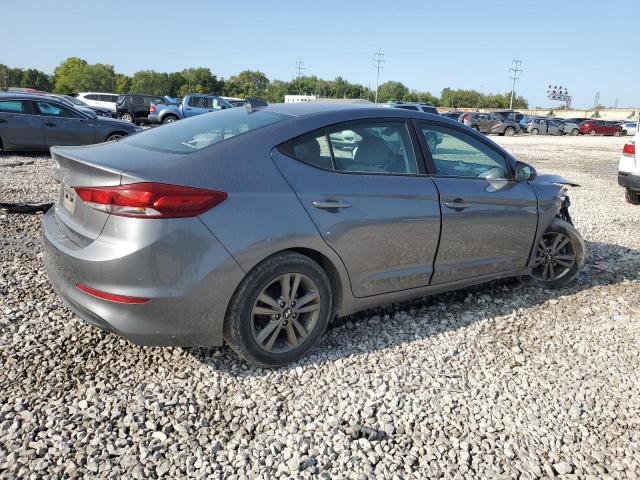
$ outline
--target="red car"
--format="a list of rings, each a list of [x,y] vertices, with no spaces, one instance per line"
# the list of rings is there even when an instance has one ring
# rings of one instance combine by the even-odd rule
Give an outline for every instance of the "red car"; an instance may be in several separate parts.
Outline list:
[[[622,131],[621,126],[612,122],[601,120],[586,120],[581,123],[579,127],[580,134],[601,135],[607,135],[620,136]]]

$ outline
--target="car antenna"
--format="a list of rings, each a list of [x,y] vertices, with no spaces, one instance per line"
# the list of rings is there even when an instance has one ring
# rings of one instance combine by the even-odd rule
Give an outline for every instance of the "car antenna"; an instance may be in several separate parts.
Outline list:
[[[246,109],[248,113],[252,113],[257,110],[268,106],[267,102],[262,101],[252,97],[246,97],[245,100],[245,109]]]

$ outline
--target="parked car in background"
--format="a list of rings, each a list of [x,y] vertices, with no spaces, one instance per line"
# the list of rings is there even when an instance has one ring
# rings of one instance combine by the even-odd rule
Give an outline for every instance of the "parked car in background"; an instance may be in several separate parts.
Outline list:
[[[496,134],[510,136],[517,134],[521,131],[519,124],[513,121],[504,119],[497,115],[492,113],[484,113],[475,112],[462,114],[459,121],[471,128],[486,134]]]
[[[620,136],[622,133],[622,128],[618,125],[607,121],[591,119],[592,120],[587,120],[581,123],[579,128],[581,134],[600,135],[611,136]]]
[[[261,367],[279,367],[299,359],[319,343],[330,319],[372,307],[507,277],[523,276],[542,288],[561,288],[575,279],[585,260],[585,243],[568,216],[567,180],[555,175],[541,175],[488,138],[442,116],[400,109],[309,103],[274,104],[258,108],[233,108],[211,115],[202,115],[109,144],[90,148],[53,148],[54,174],[61,187],[57,203],[43,218],[44,264],[55,291],[80,318],[141,345],[228,345],[245,360]],[[357,133],[360,142],[349,152],[332,149],[332,135],[346,130]],[[429,139],[437,133],[444,138],[439,145]]]
[[[245,99],[233,97],[224,97],[224,96],[220,98],[222,98],[228,102],[234,107],[239,107],[243,106],[247,103]]]
[[[559,136],[563,135],[563,125],[552,119],[539,117],[530,120],[526,125],[526,130],[529,134],[534,135],[542,134],[545,135],[555,135]]]
[[[526,116],[521,113],[514,110],[498,110],[498,111],[491,112],[503,119],[510,120],[519,124],[521,120]]]
[[[620,125],[622,129],[622,135],[635,135],[637,132],[637,122],[631,122],[627,121],[625,122],[624,122]]]
[[[453,111],[449,111],[449,112],[440,113],[441,116],[457,121],[459,120],[460,116],[464,114],[464,112]]]
[[[628,202],[635,205],[640,205],[640,159],[636,153],[636,147],[640,140],[640,135],[636,130],[635,138],[624,145],[622,154],[619,161],[618,180],[618,184],[625,188],[625,197]]]
[[[177,120],[210,112],[217,111],[233,107],[230,103],[218,96],[201,94],[188,94],[182,100],[180,104],[176,104],[164,102],[163,103],[151,104],[148,119],[151,123],[171,123]]]
[[[398,108],[408,110],[437,114],[437,109],[432,105],[424,103],[414,102],[406,102],[399,101],[395,102],[389,102],[381,106]]]
[[[92,107],[78,98],[70,95],[52,94],[50,95],[58,98],[75,107],[79,109],[88,113],[90,109],[95,115],[104,116],[108,117],[115,118],[115,113],[108,109],[104,108],[96,107]]]
[[[95,92],[81,92],[77,94],[77,98],[83,101],[90,106],[98,108],[103,108],[115,113],[116,111],[116,105],[118,94]]]
[[[150,106],[153,104],[160,104],[166,101],[164,97],[139,94],[126,94],[124,95],[119,95],[116,104],[117,117],[124,121],[138,124],[143,122],[147,122],[150,111]]]
[[[558,123],[563,127],[563,134],[566,135],[576,136],[579,135],[579,124],[572,123],[565,120],[561,118],[554,118],[553,120]]]
[[[590,118],[572,117],[574,118],[570,118],[562,119],[567,122],[572,123],[579,125],[584,121],[592,120]]]
[[[64,102],[49,95],[10,93],[0,93],[0,150],[47,150],[54,145],[63,145],[67,146],[91,144],[114,140],[141,131],[139,127],[114,119],[87,114]]]

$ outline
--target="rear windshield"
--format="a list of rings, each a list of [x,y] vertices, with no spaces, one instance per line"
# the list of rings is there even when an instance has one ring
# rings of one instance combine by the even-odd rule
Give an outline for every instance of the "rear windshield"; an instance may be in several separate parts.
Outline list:
[[[157,150],[175,153],[190,153],[210,146],[225,140],[280,121],[286,118],[281,115],[263,111],[255,111],[250,113],[244,108],[231,108],[221,111],[208,113],[182,120],[163,126],[149,129],[130,137],[125,137],[121,142],[151,150]]]

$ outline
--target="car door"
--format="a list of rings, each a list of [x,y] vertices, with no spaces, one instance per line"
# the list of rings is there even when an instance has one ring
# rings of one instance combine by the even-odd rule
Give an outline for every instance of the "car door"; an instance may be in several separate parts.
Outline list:
[[[10,99],[0,101],[0,139],[5,147],[9,148],[36,149],[40,149],[44,147],[44,135],[41,118],[34,114],[32,102],[28,100],[16,99],[11,100]]]
[[[479,114],[477,118],[478,118],[478,121],[479,131],[483,133],[490,133],[492,128],[493,123],[489,114]]]
[[[386,119],[349,122],[319,130],[290,141],[272,152],[273,160],[289,183],[325,241],[341,258],[348,272],[354,296],[363,297],[429,285],[440,232],[440,210],[437,191],[433,179],[427,175],[418,150],[414,149],[410,127],[403,119]],[[333,147],[331,138],[342,138],[347,131],[356,134],[361,140],[351,149]]]
[[[185,108],[184,116],[187,117],[198,115],[207,112],[208,110],[206,107],[206,98],[199,96],[193,96],[189,98],[187,106]]]
[[[526,266],[537,226],[537,197],[528,182],[518,182],[513,179],[512,168],[504,154],[479,138],[461,130],[429,122],[421,122],[418,127],[427,161],[440,195],[442,218],[441,238],[435,263],[432,284],[439,284],[497,273],[517,270]],[[441,139],[439,143],[432,140],[437,136]]]
[[[95,124],[93,120],[85,117],[79,113],[71,109],[57,103],[41,101],[36,101],[35,104],[37,109],[42,117],[42,121],[44,133],[44,145],[47,147],[55,145],[63,145],[67,146],[76,145],[85,145],[94,143]]]
[[[134,116],[136,120],[145,119],[148,117],[150,104],[150,97],[145,95],[134,95],[132,97],[133,103],[132,107],[134,112]]]

